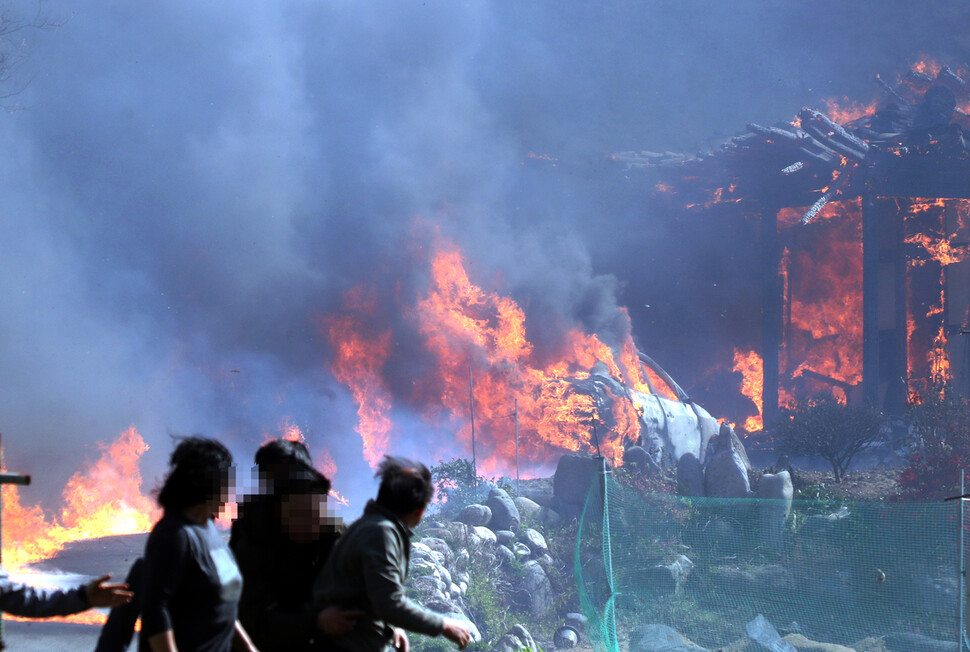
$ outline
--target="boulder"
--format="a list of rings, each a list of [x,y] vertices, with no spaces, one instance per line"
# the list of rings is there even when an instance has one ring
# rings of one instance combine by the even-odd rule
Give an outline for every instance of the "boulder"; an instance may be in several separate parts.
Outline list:
[[[823,515],[819,514],[811,515],[804,519],[799,530],[799,535],[804,536],[809,536],[817,534],[824,534],[837,527],[852,515],[844,504],[835,512]]]
[[[588,456],[576,454],[566,454],[559,461],[553,480],[553,488],[554,496],[565,506],[577,513],[581,510],[586,501],[591,485],[598,480],[602,472],[604,460]]]
[[[480,539],[483,544],[493,544],[497,543],[497,538],[494,532],[489,528],[482,526],[477,526],[472,529],[473,533]]]
[[[624,450],[623,457],[623,464],[642,474],[652,474],[662,472],[662,469],[646,449],[640,446],[633,446]]]
[[[492,511],[488,506],[479,504],[471,504],[462,509],[456,519],[459,522],[472,526],[487,526],[492,517]]]
[[[497,543],[509,546],[515,541],[515,533],[509,530],[499,530],[495,532]]]
[[[516,560],[516,554],[509,548],[505,545],[498,545],[495,550],[497,556],[502,564],[506,565],[510,564]]]
[[[754,619],[746,624],[746,632],[749,638],[772,652],[797,652],[797,650],[789,643],[782,639],[780,635],[770,622],[762,615],[762,614],[758,614]]]
[[[699,652],[706,649],[695,644],[671,627],[660,624],[649,624],[635,629],[630,636],[629,652]]]
[[[777,550],[782,546],[785,526],[792,507],[793,485],[788,471],[782,471],[776,474],[765,473],[761,478],[756,496],[760,499],[758,503],[760,534],[762,543],[769,548]]]
[[[661,564],[656,566],[647,574],[652,588],[662,594],[680,594],[683,589],[683,585],[694,566],[693,562],[684,555],[680,555],[668,564]]]
[[[439,553],[442,557],[444,564],[450,564],[454,556],[454,553],[446,541],[437,537],[424,536],[420,541],[420,543],[435,552]]]
[[[468,616],[459,609],[454,610],[456,611],[442,614],[446,617],[452,618],[461,622],[469,630],[470,636],[470,642],[477,643],[482,641],[482,637],[480,631],[474,622],[470,620]]]
[[[554,606],[555,595],[550,581],[545,571],[537,561],[531,560],[524,563],[524,577],[522,585],[528,595],[529,607],[532,615],[542,619],[551,612]]]
[[[521,521],[520,515],[518,509],[508,493],[497,487],[491,489],[485,504],[491,509],[492,515],[488,525],[491,530],[505,530],[516,531]]]
[[[518,540],[526,545],[536,554],[546,553],[550,551],[543,535],[536,530],[531,528],[527,528],[520,532]]]
[[[704,485],[705,496],[719,498],[748,498],[751,492],[747,471],[742,459],[735,450],[722,450],[715,453],[711,458],[705,470]]]
[[[678,484],[682,495],[704,497],[704,470],[702,464],[693,453],[686,453],[678,460],[676,471]]]
[[[743,464],[746,471],[751,471],[752,467],[743,444],[730,425],[726,423],[722,423],[718,434],[714,441],[713,454],[728,451],[733,451],[737,453]]]
[[[513,501],[517,508],[521,517],[536,520],[542,507],[541,506],[529,498],[522,496],[517,496]]]
[[[530,634],[523,625],[515,625],[491,648],[490,652],[539,652],[539,648]]]
[[[526,544],[519,542],[513,543],[513,551],[518,558],[526,559],[532,555],[532,551]]]
[[[542,507],[538,514],[538,519],[540,523],[548,527],[556,527],[561,523],[563,518],[560,513],[548,507]]]

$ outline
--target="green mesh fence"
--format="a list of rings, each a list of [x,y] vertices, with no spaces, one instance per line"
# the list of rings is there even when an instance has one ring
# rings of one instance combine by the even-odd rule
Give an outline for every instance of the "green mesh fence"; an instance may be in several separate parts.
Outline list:
[[[947,649],[957,650],[961,623],[961,501],[933,503],[836,502],[794,501],[788,514],[783,501],[748,499],[718,499],[646,494],[616,482],[608,475],[592,486],[580,523],[574,561],[581,603],[588,620],[587,634],[596,649],[608,651],[626,650],[631,633],[646,624],[668,625],[694,643],[708,649],[739,649],[760,613],[779,634],[798,633],[811,640],[850,646],[871,637],[895,636],[918,643],[932,639],[949,642]]]

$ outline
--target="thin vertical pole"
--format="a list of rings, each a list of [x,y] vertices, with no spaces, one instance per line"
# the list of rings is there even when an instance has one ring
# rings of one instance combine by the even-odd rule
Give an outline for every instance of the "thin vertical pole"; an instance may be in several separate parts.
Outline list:
[[[771,200],[761,206],[762,284],[762,344],[763,376],[762,409],[764,429],[768,430],[776,426],[779,418],[780,350],[784,316],[784,288],[779,274],[781,257],[777,219],[779,210],[775,201]]]
[[[879,265],[878,237],[879,225],[875,196],[871,181],[867,178],[862,198],[863,318],[863,366],[862,389],[864,404],[875,407],[879,404],[880,375],[879,358]]]
[[[521,496],[520,483],[519,458],[519,436],[518,425],[517,402],[517,397],[514,400],[514,410],[513,414],[514,420],[515,447],[516,465],[516,493]]]
[[[470,410],[471,434],[472,458],[472,467],[475,486],[477,486],[477,465],[476,452],[475,431],[474,408],[474,390],[472,369],[469,365]]]
[[[960,510],[960,580],[959,584],[960,588],[960,612],[959,616],[960,626],[960,630],[958,640],[958,649],[963,650],[965,638],[966,582],[966,569],[964,545],[964,502],[966,499],[962,497],[965,493],[965,469],[961,469],[960,486],[960,500],[958,501]]]

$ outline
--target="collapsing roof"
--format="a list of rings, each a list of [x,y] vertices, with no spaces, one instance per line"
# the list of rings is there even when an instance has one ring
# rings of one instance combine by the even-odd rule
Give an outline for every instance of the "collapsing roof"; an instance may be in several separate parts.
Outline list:
[[[693,156],[645,151],[616,153],[611,159],[632,167],[651,168],[661,188],[673,192],[686,205],[704,204],[711,201],[763,200],[781,206],[812,206],[809,221],[827,201],[861,196],[867,182],[878,196],[970,197],[970,144],[963,131],[970,128],[970,117],[957,105],[968,105],[970,86],[958,73],[943,65],[935,77],[912,70],[893,87],[876,77],[888,96],[882,107],[873,113],[841,125],[820,111],[804,108],[792,122],[767,126],[749,124],[746,132],[731,139],[714,152]]]

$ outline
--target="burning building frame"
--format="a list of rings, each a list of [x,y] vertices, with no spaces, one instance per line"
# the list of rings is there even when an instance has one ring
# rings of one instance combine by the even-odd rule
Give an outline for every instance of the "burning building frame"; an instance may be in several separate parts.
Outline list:
[[[745,374],[743,392],[754,400],[761,414],[744,424],[748,432],[776,422],[781,405],[824,391],[849,402],[864,402],[895,414],[943,381],[966,392],[970,377],[970,345],[964,337],[970,303],[970,224],[970,143],[963,134],[970,125],[970,71],[929,63],[920,63],[892,85],[877,77],[884,99],[846,110],[831,102],[826,112],[805,108],[791,122],[765,126],[754,124],[713,152],[692,156],[669,153],[627,152],[612,156],[614,161],[644,171],[666,211],[704,212],[711,219],[758,219],[760,226],[761,352],[736,351],[734,369]]]

